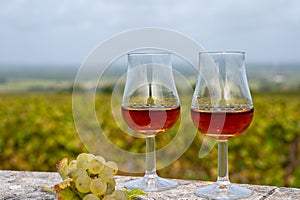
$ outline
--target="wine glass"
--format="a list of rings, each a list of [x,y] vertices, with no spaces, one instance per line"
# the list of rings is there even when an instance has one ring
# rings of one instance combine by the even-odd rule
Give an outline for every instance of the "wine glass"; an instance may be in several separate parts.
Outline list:
[[[180,115],[180,103],[172,73],[171,54],[166,52],[138,52],[128,54],[128,66],[126,82],[122,102],[122,115],[124,120],[131,129],[146,136],[146,171],[144,177],[125,183],[125,187],[129,189],[140,189],[148,192],[161,191],[177,187],[178,183],[176,181],[162,178],[157,175],[156,170],[155,136],[164,132],[171,128],[176,122]]]
[[[200,73],[194,93],[191,105],[191,116],[195,125],[201,133],[218,141],[218,175],[217,182],[213,184],[196,189],[195,195],[211,199],[237,199],[246,197],[252,195],[252,190],[230,183],[228,172],[228,140],[241,134],[250,126],[253,116],[254,108],[247,80],[245,66],[245,52],[226,51],[224,52],[200,52],[199,57]]]

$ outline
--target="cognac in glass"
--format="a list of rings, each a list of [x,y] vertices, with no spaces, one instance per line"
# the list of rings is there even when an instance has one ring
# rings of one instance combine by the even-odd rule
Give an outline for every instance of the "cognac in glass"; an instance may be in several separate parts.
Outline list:
[[[162,178],[157,175],[156,170],[155,137],[158,134],[164,133],[174,125],[180,116],[180,103],[173,77],[171,61],[171,54],[163,52],[146,52],[142,53],[132,53],[128,54],[128,66],[126,82],[122,102],[122,117],[131,129],[146,136],[146,171],[144,177],[125,183],[125,187],[129,189],[141,189],[147,192],[161,191],[177,187],[178,183],[176,181]]]
[[[218,140],[218,178],[216,183],[199,188],[195,192],[196,195],[210,199],[237,199],[246,197],[252,195],[252,190],[230,183],[228,172],[228,140],[241,134],[250,126],[253,116],[254,108],[250,92],[247,81],[245,66],[245,52],[240,52],[229,51],[225,52],[200,52],[199,57],[200,72],[194,93],[191,105],[191,116],[195,125],[201,133]]]

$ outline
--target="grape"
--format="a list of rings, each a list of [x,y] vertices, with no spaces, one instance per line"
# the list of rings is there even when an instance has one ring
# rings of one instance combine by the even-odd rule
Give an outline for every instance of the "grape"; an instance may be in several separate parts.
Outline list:
[[[82,169],[87,169],[89,159],[89,155],[86,153],[82,153],[78,155],[76,159],[77,163],[77,168]]]
[[[128,200],[128,195],[123,191],[119,190],[115,190],[113,194],[113,197],[114,195],[115,199],[122,200]]]
[[[104,169],[102,171],[100,175],[101,177],[104,181],[108,182],[113,178],[114,172],[113,174],[113,169],[110,168],[106,166],[104,166]]]
[[[104,164],[100,161],[97,159],[93,159],[89,162],[88,167],[88,169],[90,173],[94,174],[98,174],[103,170],[104,166]]]
[[[69,163],[68,167],[71,168],[76,168],[77,164],[77,160],[73,160]]]
[[[76,170],[77,165],[77,161],[75,160],[73,160],[69,163],[68,168],[68,173],[69,173]]]
[[[80,169],[87,169],[88,167],[88,161],[82,160],[81,161],[77,161],[77,168]]]
[[[104,157],[100,156],[95,156],[97,160],[98,160],[103,163],[105,163],[106,162]]]
[[[96,156],[92,154],[87,154],[88,158],[88,162],[89,161],[96,158]]]
[[[86,170],[82,169],[76,169],[74,170],[69,173],[69,177],[73,179],[73,181],[77,181],[75,180],[80,176],[82,176],[87,175]]]
[[[118,171],[118,167],[117,163],[116,163],[113,161],[109,161],[105,163],[105,165],[113,170],[113,174],[116,174]]]
[[[88,161],[89,155],[86,153],[81,153],[77,156],[76,160],[79,161],[83,160]]]
[[[105,182],[100,178],[94,178],[96,179],[92,179],[92,181],[90,183],[90,191],[94,194],[99,196],[105,193],[105,192],[107,188],[107,186]]]
[[[67,161],[64,166],[66,169],[67,178],[70,180],[67,185],[59,185],[62,190],[66,187],[69,187],[72,192],[78,195],[80,199],[87,200],[98,200],[102,199],[109,200],[119,200],[128,199],[126,193],[122,193],[121,191],[115,191],[116,182],[113,176],[117,173],[118,169],[118,165],[113,161],[107,161],[101,156],[96,156],[92,154],[82,153],[77,156],[76,160],[72,160],[68,165]]]
[[[115,189],[116,184],[115,179],[111,179],[108,183],[107,181],[107,188],[105,194],[108,194],[106,195],[113,193],[113,192]]]
[[[79,176],[76,180],[75,185],[78,191],[84,193],[88,193],[90,191],[90,187],[91,179],[89,176],[85,175],[83,175]]]
[[[103,200],[118,200],[112,195],[108,195],[104,197]]]
[[[88,194],[84,196],[83,200],[100,200],[99,197],[93,194]]]

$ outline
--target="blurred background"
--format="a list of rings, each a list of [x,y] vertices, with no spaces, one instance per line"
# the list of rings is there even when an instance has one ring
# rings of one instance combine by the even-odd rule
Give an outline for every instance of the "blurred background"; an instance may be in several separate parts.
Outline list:
[[[250,128],[243,135],[229,142],[229,159],[230,175],[232,182],[300,187],[300,116],[298,112],[300,105],[300,2],[296,0],[264,0],[241,1],[235,0],[219,1],[189,0],[183,1],[175,0],[143,0],[112,1],[98,0],[54,0],[50,1],[18,0],[1,0],[0,6],[0,169],[23,170],[55,171],[55,165],[64,155],[74,159],[79,152],[87,151],[79,138],[74,125],[72,113],[72,89],[77,70],[88,55],[99,43],[119,33],[137,28],[148,27],[158,27],[171,29],[182,33],[192,38],[208,51],[225,50],[245,50],[248,79],[255,106],[255,118]],[[176,178],[208,180],[215,181],[217,174],[217,150],[216,146],[205,158],[197,158],[203,137],[199,133],[189,149],[175,162],[166,168],[159,170],[161,176]],[[134,151],[144,151],[144,143],[127,136],[122,139],[118,135],[118,128],[114,121],[102,121],[106,128],[105,133],[122,148]],[[113,84],[108,81],[97,87],[101,88],[97,94],[100,119],[111,112],[100,106],[110,101]],[[126,66],[118,63],[112,69],[109,75],[117,77],[126,72]],[[171,132],[158,137],[158,148],[163,146],[173,137]],[[180,63],[173,63],[179,71],[187,67]],[[195,80],[194,74],[190,72],[191,81]]]

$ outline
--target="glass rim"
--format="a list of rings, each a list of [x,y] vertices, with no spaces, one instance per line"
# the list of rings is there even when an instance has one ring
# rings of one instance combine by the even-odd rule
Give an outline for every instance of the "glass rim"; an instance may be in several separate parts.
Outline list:
[[[228,51],[207,51],[199,52],[199,55],[212,54],[240,54],[245,55],[245,52],[243,51],[233,51],[235,50],[231,51],[232,50]]]
[[[128,56],[135,55],[171,55],[171,54],[170,52],[162,51],[148,51],[150,52],[145,51],[142,51],[138,52],[133,52],[127,53]]]

